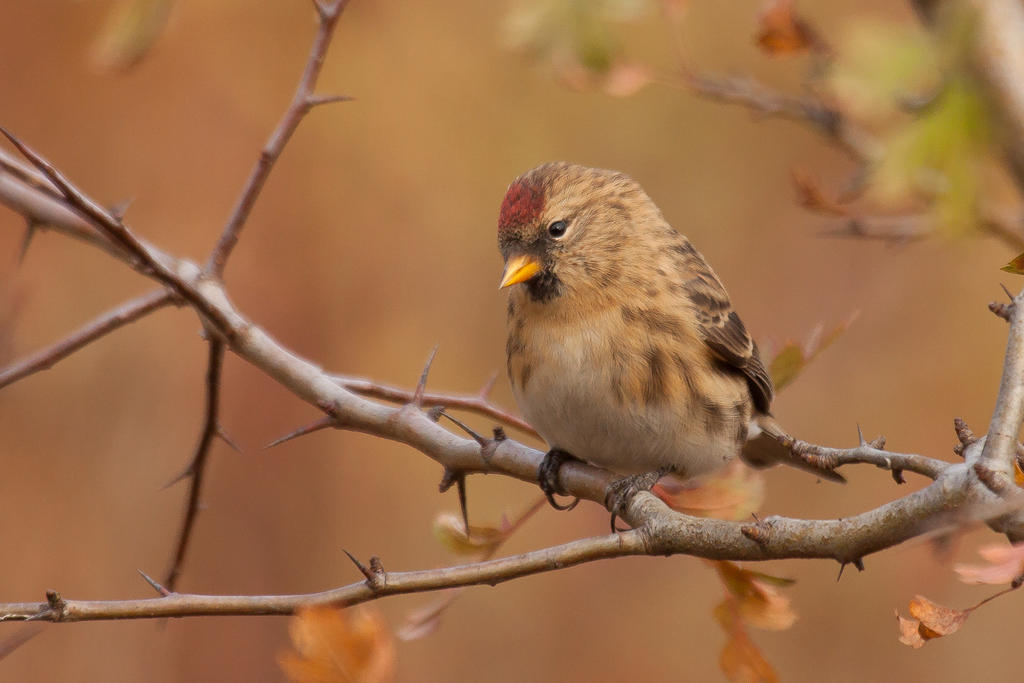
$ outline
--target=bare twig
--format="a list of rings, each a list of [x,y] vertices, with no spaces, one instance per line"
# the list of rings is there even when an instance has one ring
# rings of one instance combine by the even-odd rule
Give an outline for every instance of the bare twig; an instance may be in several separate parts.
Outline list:
[[[821,231],[821,236],[853,238],[863,240],[874,240],[898,246],[925,239],[931,235],[932,231],[929,218],[920,214],[910,214],[902,216],[882,216],[862,214],[844,219],[839,226]]]
[[[921,455],[899,453],[883,450],[874,443],[863,443],[855,448],[845,449],[832,448],[795,440],[791,448],[800,455],[807,455],[820,458],[824,466],[830,469],[849,464],[862,463],[872,464],[882,469],[894,471],[908,471],[917,473],[935,480],[952,464]]]
[[[206,398],[204,422],[194,454],[188,466],[174,481],[189,479],[189,487],[186,507],[173,558],[164,583],[169,590],[173,591],[179,577],[194,527],[200,504],[199,500],[207,461],[214,437],[218,436],[219,428],[218,418],[220,385],[224,353],[224,343],[218,339],[211,339],[209,343],[206,382]]]
[[[290,105],[265,145],[207,262],[205,269],[215,277],[222,278],[227,260],[238,241],[238,237],[275,163],[304,117],[313,107],[324,104],[349,100],[347,96],[315,95],[314,90],[329,46],[339,19],[349,0],[335,0],[331,2],[315,2],[319,19],[319,27],[301,78]]]
[[[175,296],[166,290],[160,289],[128,302],[104,314],[51,346],[9,366],[0,371],[0,389],[37,372],[48,369],[56,363],[103,336],[175,301]]]
[[[90,220],[94,228],[126,252],[125,261],[137,271],[168,286],[207,319],[222,334],[228,335],[232,333],[229,321],[223,318],[219,310],[197,294],[193,286],[189,284],[164,261],[158,257],[159,252],[152,249],[130,231],[119,219],[97,202],[89,197],[75,186],[49,162],[1,126],[0,132],[38,169],[61,191],[64,201],[80,215]]]
[[[878,154],[878,144],[867,133],[852,126],[839,110],[814,97],[801,97],[775,91],[748,77],[740,78],[695,71],[684,68],[678,77],[666,79],[666,85],[683,88],[703,97],[744,107],[763,116],[776,117],[809,124],[829,141],[837,145],[859,160],[874,159]]]
[[[1015,297],[1010,315],[1010,327],[999,392],[987,434],[985,446],[975,466],[1006,486],[1014,486],[1014,462],[1016,457],[1018,436],[1024,417],[1024,290]]]
[[[439,586],[446,588],[484,584],[494,585],[516,578],[603,559],[643,553],[643,541],[639,532],[632,531],[581,540],[512,557],[439,569],[404,572],[382,572],[381,580],[366,580],[331,590],[311,594],[227,596],[174,593],[161,597],[118,601],[84,601],[63,599],[61,610],[53,610],[48,602],[0,604],[0,622],[33,620],[63,622],[221,615],[273,615],[292,614],[297,608],[315,605],[350,606],[386,596],[437,590]]]
[[[493,383],[493,378],[475,395],[436,393],[424,392],[421,398],[421,407],[439,407],[461,409],[498,420],[506,425],[514,427],[533,436],[539,436],[525,420],[496,406],[487,398]],[[332,378],[341,386],[360,395],[372,397],[396,403],[408,403],[414,399],[414,391],[377,383],[365,378],[333,374]]]

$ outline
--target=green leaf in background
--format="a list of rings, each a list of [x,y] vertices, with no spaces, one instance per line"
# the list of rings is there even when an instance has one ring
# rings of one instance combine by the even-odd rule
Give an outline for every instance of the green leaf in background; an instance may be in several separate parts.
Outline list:
[[[840,335],[844,333],[856,318],[855,314],[846,321],[836,326],[826,334],[822,334],[823,328],[821,324],[817,326],[803,343],[789,342],[772,358],[769,364],[769,373],[777,391],[790,384],[806,367],[813,360],[825,349],[833,343]]]
[[[163,32],[175,0],[121,0],[110,12],[106,25],[97,38],[93,51],[94,62],[101,70],[124,71],[134,66],[143,59]]]
[[[1024,275],[1024,252],[1013,259],[1000,269],[1003,271],[1014,274]]]
[[[511,46],[529,51],[550,62],[559,70],[579,68],[604,74],[609,71],[621,54],[621,47],[615,31],[615,24],[636,19],[649,9],[650,0],[532,0],[521,4],[509,17],[506,24],[506,35]]]

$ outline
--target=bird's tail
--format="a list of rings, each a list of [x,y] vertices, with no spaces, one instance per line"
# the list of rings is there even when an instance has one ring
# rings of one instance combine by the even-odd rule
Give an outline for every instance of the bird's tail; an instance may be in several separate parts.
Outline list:
[[[765,468],[780,464],[788,465],[814,474],[824,479],[844,484],[846,479],[835,471],[818,467],[795,453],[790,445],[794,440],[771,415],[758,415],[753,418],[749,438],[741,452],[741,458],[748,464],[756,468]]]

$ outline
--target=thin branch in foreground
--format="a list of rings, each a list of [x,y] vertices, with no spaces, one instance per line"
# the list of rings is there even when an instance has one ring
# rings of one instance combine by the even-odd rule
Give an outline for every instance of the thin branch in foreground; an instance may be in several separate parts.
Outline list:
[[[171,303],[178,303],[175,296],[165,289],[160,289],[128,302],[103,314],[91,322],[51,346],[9,366],[0,371],[0,389],[37,372],[47,369],[90,343],[111,332]]]
[[[424,392],[420,399],[420,407],[438,407],[464,410],[497,420],[533,436],[539,436],[525,420],[496,406],[488,398],[490,390],[493,386],[495,374],[485,385],[479,393],[472,395],[434,393]],[[331,378],[341,386],[360,395],[384,400],[395,403],[407,403],[413,400],[414,392],[401,388],[377,383],[365,378],[340,375],[335,375]]]
[[[60,609],[54,609],[49,602],[9,603],[0,605],[0,621],[40,621],[63,622],[221,615],[288,615],[303,607],[317,605],[345,607],[387,596],[439,590],[474,585],[495,585],[518,577],[551,571],[598,560],[645,553],[643,537],[638,530],[589,538],[505,558],[438,569],[403,572],[384,572],[378,560],[362,573],[378,576],[372,585],[370,578],[353,584],[317,593],[285,595],[209,595],[174,593],[154,598],[102,601],[60,599]]]
[[[63,198],[72,208],[92,222],[93,226],[125,253],[124,261],[135,270],[168,286],[202,315],[222,334],[230,339],[235,333],[234,327],[219,308],[200,294],[191,283],[186,281],[159,258],[159,252],[148,247],[112,213],[80,190],[48,161],[4,128],[0,126],[0,132],[40,171],[62,192]]]
[[[305,116],[313,107],[334,102],[343,102],[352,98],[342,95],[315,95],[314,90],[329,46],[339,19],[349,0],[335,0],[331,2],[314,2],[319,19],[318,31],[313,43],[302,75],[291,103],[265,145],[206,264],[205,270],[218,278],[222,278],[227,261],[238,240],[239,236],[272,169],[290,139]]]
[[[213,440],[220,431],[218,420],[220,384],[225,347],[224,342],[219,339],[211,339],[209,343],[208,362],[206,378],[206,399],[204,423],[193,457],[185,470],[175,481],[187,478],[190,480],[186,508],[173,559],[164,584],[170,591],[174,590],[182,568],[200,505],[199,501],[206,465]]]
[[[748,77],[740,78],[694,71],[685,66],[678,77],[664,80],[666,85],[682,88],[702,97],[744,107],[758,114],[806,123],[831,142],[841,147],[857,160],[867,160],[877,156],[877,143],[864,131],[854,128],[839,110],[814,97],[801,97],[775,91]]]

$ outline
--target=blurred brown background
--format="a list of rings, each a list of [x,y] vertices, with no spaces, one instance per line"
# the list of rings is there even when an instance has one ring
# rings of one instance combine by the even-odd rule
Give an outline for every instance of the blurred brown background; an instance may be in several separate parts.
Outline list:
[[[838,183],[850,166],[808,131],[787,122],[753,121],[747,112],[654,86],[627,100],[570,91],[500,41],[508,3],[467,0],[421,3],[355,0],[343,17],[320,90],[354,95],[358,101],[313,111],[283,155],[227,269],[228,288],[240,308],[289,347],[329,369],[411,386],[431,346],[440,343],[430,387],[472,392],[504,364],[503,301],[494,233],[497,207],[509,180],[542,160],[565,159],[625,170],[642,182],[670,220],[701,247],[726,282],[748,326],[764,344],[802,337],[818,322],[837,322],[860,310],[854,327],[778,399],[775,413],[801,438],[852,446],[858,421],[869,436],[884,432],[891,447],[951,459],[953,415],[984,432],[996,392],[1006,329],[984,306],[999,294],[1008,249],[991,241],[930,241],[902,249],[817,237],[823,222],[794,205],[789,173],[797,164]],[[0,5],[0,122],[45,154],[95,196],[111,203],[134,197],[127,219],[143,236],[171,252],[202,260],[211,246],[260,147],[289,100],[316,25],[307,1],[179,2],[151,56],[125,75],[97,71],[89,57],[113,3],[1,0]],[[160,489],[190,457],[201,418],[205,348],[193,313],[167,309],[0,393],[1,601],[36,600],[52,587],[73,598],[142,597],[152,593],[134,571],[165,572],[184,502],[184,486]],[[429,568],[456,562],[430,535],[435,513],[456,508],[455,494],[437,495],[440,466],[407,447],[355,434],[323,432],[264,453],[259,447],[318,414],[229,354],[224,381],[223,424],[247,451],[240,455],[216,444],[199,524],[180,588],[209,594],[310,592],[360,579],[340,549],[381,557],[390,569]],[[398,645],[398,680],[716,680],[723,635],[709,613],[722,594],[714,574],[695,558],[615,560],[470,591],[457,602],[432,637]],[[789,593],[801,618],[789,632],[753,634],[784,680],[1015,680],[1019,601],[1011,595],[976,612],[962,632],[914,651],[898,643],[893,612],[917,593],[962,608],[992,591],[964,586],[919,542],[866,558],[867,572],[848,571],[838,583],[833,561],[777,562],[761,568],[799,580]],[[289,646],[285,618],[255,617],[54,625],[0,663],[2,680],[99,681],[279,680],[276,654]],[[0,362],[23,356],[152,285],[96,250],[55,235],[42,235],[17,267],[22,220],[0,210]],[[764,59],[751,44],[755,3],[693,2],[684,29],[695,62],[794,87],[792,63]],[[865,466],[848,472],[849,486],[829,486],[795,471],[771,471],[763,513],[821,517],[851,515],[902,494],[887,474]],[[567,515],[544,509],[504,549],[512,553],[606,531],[607,514],[592,504]],[[517,512],[536,498],[536,488],[496,476],[470,479],[471,517],[483,523]],[[840,35],[855,16],[913,22],[903,6],[832,1],[808,9],[825,34]],[[377,603],[394,626],[430,596],[409,596]],[[669,65],[668,36],[654,29],[638,40],[653,59]],[[955,547],[955,559],[973,561],[976,544],[998,540],[977,532]],[[495,397],[513,405],[502,373]]]

